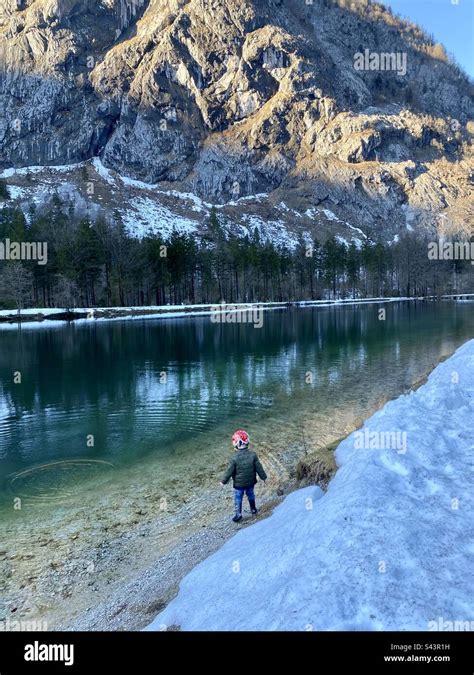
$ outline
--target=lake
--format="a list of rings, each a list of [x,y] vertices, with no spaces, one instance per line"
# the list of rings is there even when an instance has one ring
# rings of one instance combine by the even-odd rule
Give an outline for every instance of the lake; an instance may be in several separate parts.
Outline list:
[[[153,462],[155,469],[169,470],[175,456],[188,479],[206,472],[215,480],[223,459],[231,452],[230,437],[235,427],[247,428],[256,449],[271,452],[276,460],[288,464],[303,442],[307,450],[323,446],[349,429],[354,419],[365,418],[380,401],[395,397],[425,375],[428,370],[474,334],[474,315],[470,303],[397,302],[379,305],[290,309],[265,311],[262,329],[244,324],[215,324],[207,317],[80,322],[61,325],[0,329],[0,440],[1,502],[8,509],[14,496],[36,503],[64,504],[83,490],[101,489],[128,468]],[[379,320],[379,308],[386,308],[386,320]]]

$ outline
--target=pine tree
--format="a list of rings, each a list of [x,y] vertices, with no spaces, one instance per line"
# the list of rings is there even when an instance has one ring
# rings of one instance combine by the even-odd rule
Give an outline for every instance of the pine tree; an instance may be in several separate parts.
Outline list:
[[[0,200],[1,200],[5,201],[10,199],[10,194],[8,186],[3,178],[0,178]]]

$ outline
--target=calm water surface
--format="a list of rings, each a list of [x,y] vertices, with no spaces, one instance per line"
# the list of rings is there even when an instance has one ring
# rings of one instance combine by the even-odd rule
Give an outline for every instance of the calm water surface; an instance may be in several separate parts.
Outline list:
[[[150,461],[164,472],[163,481],[175,470],[177,476],[185,472],[188,480],[217,471],[230,451],[228,439],[235,427],[247,427],[258,451],[284,464],[305,445],[310,449],[321,447],[351,428],[356,418],[364,417],[383,400],[396,396],[427,372],[436,363],[474,335],[474,314],[472,304],[399,302],[394,304],[267,311],[261,330],[249,325],[213,325],[207,317],[172,320],[145,320],[73,323],[59,326],[27,328],[0,327],[0,499],[5,507],[14,495],[51,504],[112,482],[127,469],[143,467],[143,476]],[[386,321],[377,318],[380,307],[386,308]],[[21,372],[21,384],[14,384],[14,372]]]

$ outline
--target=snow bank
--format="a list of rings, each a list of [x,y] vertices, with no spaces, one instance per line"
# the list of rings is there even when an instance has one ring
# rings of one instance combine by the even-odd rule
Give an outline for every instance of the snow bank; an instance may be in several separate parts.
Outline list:
[[[145,306],[113,307],[104,307],[88,308],[84,307],[68,308],[28,308],[21,311],[21,328],[48,327],[54,324],[59,325],[67,323],[70,319],[57,319],[57,314],[81,315],[85,313],[89,317],[73,319],[78,324],[93,321],[100,322],[113,321],[194,317],[215,314],[217,304],[208,304]],[[430,297],[395,297],[391,298],[371,298],[359,299],[299,301],[290,303],[280,302],[250,303],[232,303],[223,306],[222,311],[226,312],[231,308],[268,310],[279,309],[286,309],[289,305],[302,308],[373,304],[381,304],[391,302],[426,300]],[[0,319],[7,319],[13,323],[0,322],[0,330],[14,328],[19,326],[17,309],[0,310]],[[24,320],[27,316],[33,316],[31,323]],[[111,316],[115,312],[117,316]]]
[[[269,518],[238,532],[232,539],[184,578],[178,595],[146,630],[159,630],[176,623],[184,630],[439,630],[449,625],[474,625],[474,510],[474,339],[435,369],[424,386],[389,403],[338,446],[336,456],[339,468],[325,495],[316,487],[307,487],[288,496]],[[405,441],[391,446],[384,439],[389,435]]]

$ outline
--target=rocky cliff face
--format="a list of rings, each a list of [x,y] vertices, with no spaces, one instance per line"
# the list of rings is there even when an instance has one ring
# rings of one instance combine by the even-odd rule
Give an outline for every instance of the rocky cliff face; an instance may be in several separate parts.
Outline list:
[[[405,227],[423,226],[470,231],[474,169],[472,147],[474,101],[472,84],[418,28],[400,21],[381,6],[365,0],[350,3],[339,0],[233,0],[4,0],[0,9],[0,168],[74,164],[99,156],[103,165],[123,176],[183,192],[191,192],[210,202],[229,202],[264,192],[261,218],[271,217],[276,205],[283,203],[294,213],[289,220],[309,217],[315,227],[328,205],[338,220],[390,239]],[[393,54],[392,70],[370,69],[369,54]],[[365,52],[365,70],[356,69],[354,55]]]

